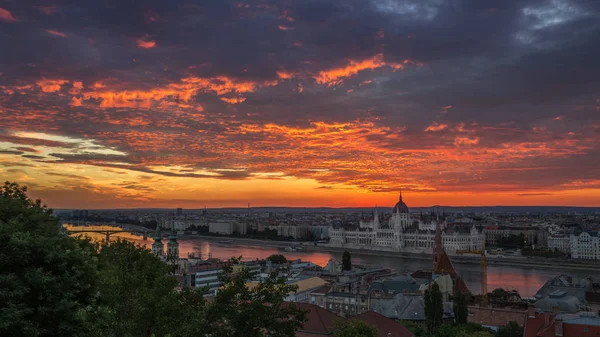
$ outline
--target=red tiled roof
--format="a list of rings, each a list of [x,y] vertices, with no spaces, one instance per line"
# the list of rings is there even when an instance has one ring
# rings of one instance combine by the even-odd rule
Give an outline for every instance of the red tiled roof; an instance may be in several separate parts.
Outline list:
[[[469,312],[468,321],[488,326],[497,326],[495,327],[506,325],[512,321],[517,322],[520,326],[524,326],[528,314],[527,310],[513,309],[509,307],[503,308],[469,306]]]
[[[540,315],[536,314],[535,317],[528,317],[526,321],[525,328],[524,337],[536,337],[539,331],[543,328],[545,323],[543,315]]]
[[[299,331],[296,336],[329,335],[336,321],[344,319],[334,313],[330,312],[325,309],[315,305],[304,303],[295,303],[298,308],[302,310],[309,311],[307,315],[307,320]]]
[[[399,323],[376,312],[369,311],[354,317],[351,319],[359,320],[365,322],[370,325],[375,327],[378,329],[379,337],[412,337],[414,336],[409,330]]]
[[[563,322],[563,337],[593,337],[600,336],[600,326],[589,326],[582,324],[570,324],[567,322]]]
[[[466,284],[458,274],[455,269],[446,252],[445,251],[439,254],[438,260],[434,268],[434,272],[440,274],[447,274],[451,275],[454,280],[455,278],[455,287],[454,292],[460,292],[464,294],[469,294],[471,293]]]
[[[444,252],[439,255],[439,259],[437,263],[434,267],[434,271],[437,273],[445,273],[453,275],[457,275],[456,271],[453,266],[448,256],[445,252]]]
[[[544,326],[544,314],[536,314],[535,318],[528,317],[526,325],[524,337],[556,337],[556,322],[553,318],[549,323],[548,326]],[[572,324],[565,321],[563,324],[563,332],[561,337],[595,337],[600,336],[600,326],[581,324]]]
[[[555,322],[553,319],[549,324],[548,326],[544,327],[537,333],[536,337],[555,337]],[[576,336],[579,337],[581,336]]]

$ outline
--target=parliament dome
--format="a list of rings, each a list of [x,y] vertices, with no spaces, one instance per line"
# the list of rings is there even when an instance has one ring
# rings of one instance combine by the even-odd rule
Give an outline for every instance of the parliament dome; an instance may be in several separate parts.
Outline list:
[[[396,213],[409,213],[409,209],[407,205],[403,202],[402,197],[402,193],[400,192],[399,200],[395,206],[394,207],[393,212]]]

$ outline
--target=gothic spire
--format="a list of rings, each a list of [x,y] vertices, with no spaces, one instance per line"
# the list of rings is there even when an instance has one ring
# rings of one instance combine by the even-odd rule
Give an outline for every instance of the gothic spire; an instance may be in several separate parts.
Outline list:
[[[163,237],[161,237],[160,229],[160,225],[158,221],[157,223],[155,233],[155,234],[154,238],[159,240]]]
[[[399,198],[400,203],[402,200],[402,190],[400,187]]]

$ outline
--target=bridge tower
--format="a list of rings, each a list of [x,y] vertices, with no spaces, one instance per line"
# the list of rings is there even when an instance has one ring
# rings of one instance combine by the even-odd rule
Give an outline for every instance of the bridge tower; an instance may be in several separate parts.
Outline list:
[[[157,223],[156,229],[154,237],[154,242],[152,245],[152,251],[155,256],[159,256],[159,257],[164,255],[164,245],[162,242],[162,237],[160,231],[160,225]]]

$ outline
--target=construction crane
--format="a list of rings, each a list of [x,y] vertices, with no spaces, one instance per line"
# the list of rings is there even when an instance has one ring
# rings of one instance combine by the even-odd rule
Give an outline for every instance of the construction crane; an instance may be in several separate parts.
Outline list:
[[[484,236],[482,245],[481,256],[481,278],[482,300],[482,306],[487,306],[487,297],[488,293],[487,288],[487,264],[485,252],[485,236]]]

